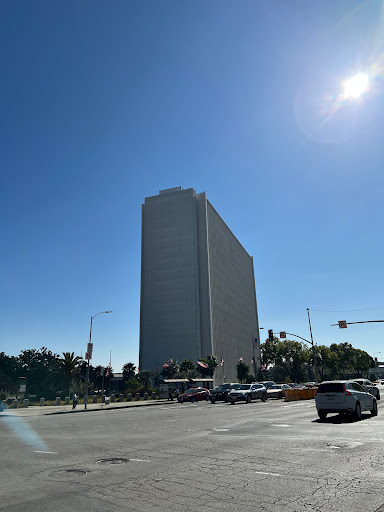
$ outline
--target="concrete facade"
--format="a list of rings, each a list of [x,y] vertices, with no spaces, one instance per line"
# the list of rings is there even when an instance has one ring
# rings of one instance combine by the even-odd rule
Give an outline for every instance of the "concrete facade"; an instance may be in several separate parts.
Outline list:
[[[205,193],[196,194],[195,190],[178,187],[160,192],[158,196],[148,197],[142,207],[142,250],[141,273],[140,338],[139,365],[141,369],[149,369],[160,372],[163,363],[171,357],[178,360],[189,359],[194,361],[211,354],[224,359],[224,367],[218,367],[215,373],[215,382],[236,381],[236,365],[240,357],[252,368],[251,361],[254,354],[259,368],[260,362],[260,343],[254,350],[252,337],[260,341],[253,265],[253,261],[207,199]]]

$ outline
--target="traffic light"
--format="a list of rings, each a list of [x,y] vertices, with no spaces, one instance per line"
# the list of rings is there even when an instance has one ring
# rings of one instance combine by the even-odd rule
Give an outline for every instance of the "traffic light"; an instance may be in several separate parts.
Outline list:
[[[270,329],[268,331],[268,339],[269,341],[273,341],[274,337],[273,335],[273,331],[274,330]]]

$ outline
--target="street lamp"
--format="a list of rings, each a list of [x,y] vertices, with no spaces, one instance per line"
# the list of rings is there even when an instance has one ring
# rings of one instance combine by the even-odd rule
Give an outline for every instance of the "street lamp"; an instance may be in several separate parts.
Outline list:
[[[375,362],[375,364],[378,366],[375,366],[375,371],[377,367],[377,371],[374,372],[376,376],[376,378],[380,376],[380,369],[378,368],[379,366],[377,358],[373,357],[377,354],[381,354],[381,352],[377,352],[373,353],[372,357]]]
[[[85,409],[87,409],[88,397],[89,377],[89,365],[90,355],[88,351],[87,352],[87,356],[88,354],[87,361],[86,382],[86,386],[84,403]],[[101,314],[105,314],[112,313],[112,311],[103,311],[105,312],[100,312],[93,316],[91,316],[90,327],[89,345],[90,343],[91,345],[92,326],[92,322],[95,317]]]

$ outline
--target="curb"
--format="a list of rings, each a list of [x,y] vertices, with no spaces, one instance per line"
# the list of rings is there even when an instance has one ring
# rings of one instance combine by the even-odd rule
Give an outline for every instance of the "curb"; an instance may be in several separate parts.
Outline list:
[[[106,408],[78,409],[73,410],[73,409],[62,411],[45,412],[41,415],[53,415],[73,413],[90,412],[102,412],[108,410],[115,410],[131,408],[144,407],[162,405],[168,401],[163,402],[157,401],[151,402],[153,401],[149,401],[145,403],[134,403],[131,405],[123,405],[119,406],[109,405]]]

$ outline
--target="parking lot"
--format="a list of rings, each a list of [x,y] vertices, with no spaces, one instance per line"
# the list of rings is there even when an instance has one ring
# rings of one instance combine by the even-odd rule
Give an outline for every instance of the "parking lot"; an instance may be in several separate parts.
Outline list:
[[[382,462],[384,447],[384,408],[379,401],[379,416],[372,418],[366,413],[360,421],[331,414],[324,422],[318,419],[313,400],[292,402],[270,399],[265,402],[239,403],[234,406],[221,402],[213,405],[209,402],[188,403],[166,402],[161,405],[69,414],[49,415],[22,413],[0,415],[1,462],[2,476],[0,481],[1,509],[32,512],[46,510],[88,510],[101,511],[112,507],[116,510],[143,511],[210,511],[214,510],[271,511],[384,511],[383,476]]]

